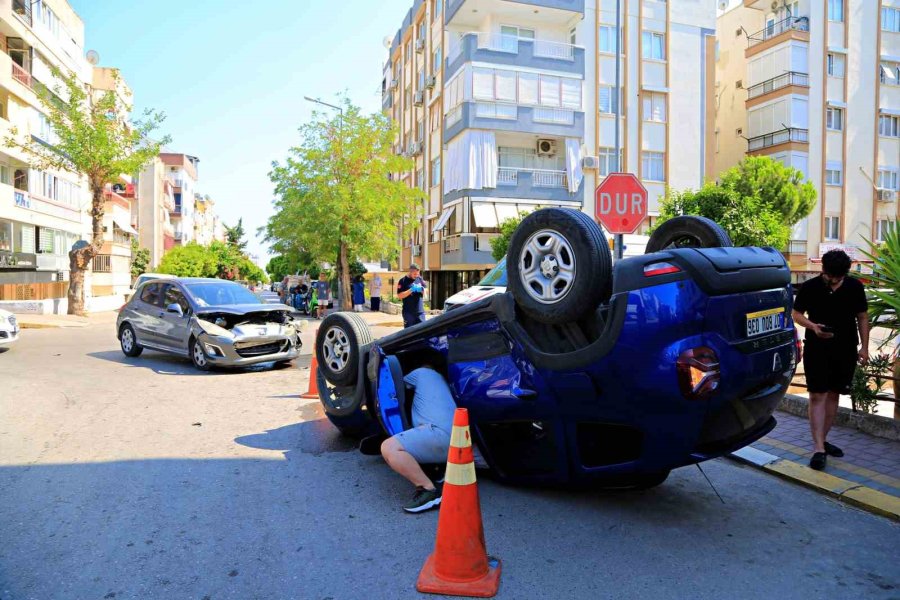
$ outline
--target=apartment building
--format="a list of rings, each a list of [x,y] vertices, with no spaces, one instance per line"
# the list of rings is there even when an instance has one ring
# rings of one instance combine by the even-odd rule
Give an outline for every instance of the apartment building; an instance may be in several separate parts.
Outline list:
[[[161,153],[160,158],[166,167],[166,173],[173,188],[174,198],[174,207],[170,212],[171,221],[174,228],[174,244],[186,244],[194,239],[194,216],[195,206],[194,201],[198,178],[198,172],[199,158],[190,155],[175,153]]]
[[[90,219],[84,209],[90,204],[90,194],[85,180],[70,173],[34,169],[22,152],[2,146],[0,150],[0,283],[33,283],[68,280],[69,266],[68,251],[74,242],[89,235]],[[21,140],[32,138],[52,144],[54,137],[35,91],[38,86],[55,87],[51,66],[74,74],[87,87],[93,83],[93,69],[84,58],[84,24],[65,0],[1,0],[0,5],[0,136],[5,139],[15,127]]]
[[[732,6],[717,20],[718,52],[716,71],[718,106],[716,121],[716,167],[719,171],[735,164],[746,155],[768,155],[803,172],[818,190],[818,205],[810,216],[794,228],[787,255],[796,268],[807,268],[827,250],[838,247],[861,259],[858,249],[867,247],[865,239],[880,240],[887,224],[897,218],[900,163],[900,0],[732,0]]]
[[[215,213],[215,202],[207,195],[202,195],[196,192],[194,195],[194,217],[193,221],[194,231],[194,241],[201,245],[208,245],[214,241],[222,241],[224,238],[223,232],[224,232],[219,216]]]
[[[655,214],[666,187],[698,187],[711,169],[713,128],[706,109],[713,99],[715,2],[711,0],[679,0],[677,11],[661,0],[622,0],[620,91],[615,92],[615,0],[416,0],[390,43],[383,74],[383,109],[399,127],[395,150],[415,158],[414,170],[394,175],[427,193],[422,223],[403,223],[400,268],[405,270],[411,261],[420,263],[430,283],[433,305],[441,306],[446,297],[474,283],[495,263],[489,247],[503,220],[539,207],[556,206],[580,209],[594,215],[594,189],[607,174],[620,169],[637,173],[650,193],[650,214]],[[615,111],[620,103],[622,161],[615,160]],[[678,56],[677,78],[669,59]]]
[[[154,266],[159,264],[165,251],[175,246],[175,229],[170,217],[176,210],[174,185],[168,174],[168,166],[158,156],[146,165],[138,176],[136,188],[137,194],[136,212],[140,246],[150,251],[150,265]]]

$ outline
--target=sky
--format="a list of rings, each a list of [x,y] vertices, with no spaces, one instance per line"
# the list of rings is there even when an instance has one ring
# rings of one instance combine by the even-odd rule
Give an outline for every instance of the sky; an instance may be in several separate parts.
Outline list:
[[[261,2],[229,0],[68,0],[85,24],[85,49],[99,52],[101,66],[117,67],[134,92],[136,113],[150,107],[168,115],[160,133],[172,135],[171,150],[199,157],[199,191],[215,200],[217,213],[231,226],[241,217],[249,238],[248,250],[266,260],[267,249],[255,233],[272,213],[272,186],[267,176],[273,160],[285,160],[288,149],[299,141],[297,129],[317,107],[302,98],[306,95],[332,103],[341,91],[369,113],[381,110],[381,66],[387,55],[382,40],[394,36],[413,0],[268,0]]]

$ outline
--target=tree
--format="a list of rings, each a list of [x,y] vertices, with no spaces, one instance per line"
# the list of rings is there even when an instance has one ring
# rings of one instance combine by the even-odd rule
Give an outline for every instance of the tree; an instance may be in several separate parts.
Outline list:
[[[104,186],[123,174],[131,174],[140,170],[150,159],[159,154],[160,147],[170,141],[168,136],[156,141],[150,139],[150,134],[157,129],[165,117],[161,112],[145,111],[142,119],[129,122],[127,116],[131,109],[120,102],[115,92],[107,91],[98,99],[91,96],[74,75],[64,75],[55,70],[53,79],[57,80],[52,89],[38,84],[35,89],[53,133],[52,143],[46,143],[29,136],[23,140],[14,128],[4,142],[6,146],[21,149],[28,157],[33,167],[40,170],[57,169],[85,177],[91,193],[90,211],[92,222],[92,231],[90,244],[78,244],[69,251],[70,277],[68,296],[68,314],[85,315],[85,271],[90,267],[93,257],[100,252],[103,244]]]
[[[499,262],[506,255],[511,238],[515,230],[528,213],[524,212],[520,212],[518,217],[510,218],[503,221],[500,226],[500,234],[490,240],[493,258]]]
[[[242,224],[242,218],[239,218],[237,225],[231,227],[224,225],[226,241],[228,244],[236,247],[243,252],[246,248],[247,242],[243,239],[245,235],[245,231]]]
[[[132,238],[131,243],[131,274],[133,279],[146,272],[150,262],[150,253],[149,249],[140,247],[137,238]]]
[[[329,119],[314,112],[314,120],[300,127],[300,144],[290,149],[285,163],[275,162],[269,176],[276,188],[275,213],[264,228],[264,234],[273,252],[284,254],[307,252],[318,262],[337,260],[344,311],[351,309],[350,262],[358,256],[379,256],[391,254],[397,247],[397,223],[415,223],[420,220],[424,192],[388,175],[413,170],[414,162],[395,153],[392,147],[396,131],[383,114],[365,115],[347,100],[342,98],[343,114]]]
[[[725,229],[736,246],[770,246],[781,249],[785,247],[790,237],[790,227],[784,222],[782,213],[764,203],[756,196],[746,196],[726,187],[708,183],[699,190],[687,190],[680,192],[671,192],[661,201],[658,225],[670,218],[682,215],[698,215],[712,219]]]
[[[811,182],[805,181],[803,173],[797,169],[783,165],[782,163],[767,156],[749,156],[740,163],[720,175],[720,186],[736,191],[741,196],[758,198],[762,204],[779,212],[788,226],[793,226],[811,213],[816,204],[817,196],[815,188]]]
[[[185,245],[173,247],[164,254],[158,268],[159,272],[180,277],[216,277],[218,273],[218,265],[216,255],[208,248],[200,245],[195,242],[191,242]]]

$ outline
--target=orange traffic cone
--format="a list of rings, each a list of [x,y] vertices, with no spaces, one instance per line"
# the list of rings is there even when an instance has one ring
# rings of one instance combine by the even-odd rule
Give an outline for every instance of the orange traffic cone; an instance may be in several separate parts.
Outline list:
[[[317,375],[318,367],[315,353],[313,353],[310,368],[310,375],[308,387],[308,391],[300,396],[302,399],[318,399],[319,397],[317,382]]]
[[[435,550],[427,559],[419,575],[416,587],[419,592],[472,597],[493,597],[498,592],[501,568],[501,561],[487,556],[474,465],[473,451],[469,428],[467,409],[458,408],[455,413],[439,518]]]

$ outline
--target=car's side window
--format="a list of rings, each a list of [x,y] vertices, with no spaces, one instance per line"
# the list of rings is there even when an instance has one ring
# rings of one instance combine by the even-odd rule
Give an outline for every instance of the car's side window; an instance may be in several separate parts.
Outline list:
[[[161,284],[157,283],[151,283],[149,284],[145,284],[141,293],[141,301],[148,304],[155,306],[159,304]]]
[[[172,304],[177,304],[181,307],[184,314],[189,313],[190,306],[184,294],[175,286],[170,284],[168,285],[165,293],[165,297],[163,305],[167,307]]]

